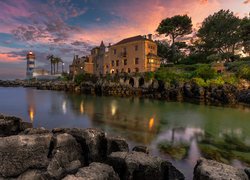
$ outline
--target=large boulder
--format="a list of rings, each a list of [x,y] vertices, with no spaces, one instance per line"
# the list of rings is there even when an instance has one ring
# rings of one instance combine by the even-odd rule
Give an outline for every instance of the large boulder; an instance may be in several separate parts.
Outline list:
[[[194,170],[194,180],[225,180],[229,179],[234,180],[248,180],[248,177],[246,173],[241,169],[235,168],[231,166],[217,162],[212,160],[209,160],[202,158],[199,160],[198,160]]]
[[[52,143],[53,149],[49,154],[49,156],[51,159],[47,169],[49,176],[55,179],[60,179],[64,176],[69,173],[73,173],[77,171],[77,169],[84,165],[84,159],[82,155],[83,153],[81,147],[71,135],[65,133],[63,134],[59,134],[55,136],[57,137],[53,137]]]
[[[5,137],[0,137],[0,176],[6,177],[10,177],[17,176],[26,171],[26,170],[31,168],[36,169],[40,169],[48,167],[49,161],[48,156],[52,134],[48,133],[49,134],[35,135],[20,135]]]
[[[89,165],[90,166],[84,167],[78,170],[78,172],[74,175],[70,175],[66,176],[63,180],[119,180],[119,177],[115,172],[112,167],[106,164],[98,163],[94,162]]]
[[[104,132],[100,130],[92,128],[83,129],[75,128],[57,128],[52,130],[52,132],[57,134],[60,133],[67,133],[73,136],[80,145],[84,153],[84,157],[85,161],[86,164],[90,164],[92,162],[100,162],[104,160],[106,158],[107,154],[107,140]]]
[[[6,116],[0,115],[0,137],[6,136],[15,135],[28,128],[31,128],[32,126],[32,124],[27,122],[23,122],[21,118],[10,116]]]
[[[124,152],[113,152],[109,157],[108,155],[107,163],[112,166],[113,166],[114,170],[118,173],[121,179],[125,180],[140,179],[149,180],[156,179],[160,180],[167,179],[184,179],[184,178],[183,174],[176,169],[172,164],[159,158],[151,156],[147,154],[140,152],[130,152],[132,153]]]
[[[109,137],[111,136],[107,137],[107,153],[108,155],[112,153],[113,152],[119,152],[117,151],[124,152],[128,152],[129,150],[128,144],[124,138],[120,137]]]

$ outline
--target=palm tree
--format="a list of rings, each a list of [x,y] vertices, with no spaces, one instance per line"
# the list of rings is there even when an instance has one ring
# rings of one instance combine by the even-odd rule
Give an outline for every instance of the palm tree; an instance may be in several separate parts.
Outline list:
[[[57,64],[57,68],[56,72],[58,73],[58,64],[63,62],[61,58],[59,57],[55,57],[54,59],[56,66]]]
[[[48,55],[47,58],[48,61],[49,59],[51,66],[51,76],[52,74],[54,61],[54,57],[55,59],[54,55],[50,54],[52,55]]]

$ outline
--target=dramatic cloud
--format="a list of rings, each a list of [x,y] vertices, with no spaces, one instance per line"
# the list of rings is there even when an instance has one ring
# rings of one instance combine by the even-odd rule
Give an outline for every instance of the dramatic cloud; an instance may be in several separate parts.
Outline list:
[[[50,69],[49,63],[46,59],[47,54],[53,54],[62,58],[66,65],[70,64],[75,53],[81,56],[90,54],[90,49],[99,44],[103,39],[105,44],[114,43],[124,38],[140,34],[142,35],[151,33],[155,35],[155,31],[162,19],[179,14],[186,14],[192,17],[193,24],[196,29],[200,26],[205,17],[221,9],[229,9],[241,17],[249,14],[249,0],[174,0],[129,0],[125,1],[121,0],[104,0],[95,0],[91,1],[85,0],[80,1],[76,0],[8,0],[0,2],[1,9],[0,14],[0,80],[2,74],[8,72],[6,68],[19,69],[19,73],[23,72],[25,74],[25,60],[26,53],[30,50],[34,51],[37,57],[36,64],[39,67]],[[179,39],[186,40],[192,36]]]

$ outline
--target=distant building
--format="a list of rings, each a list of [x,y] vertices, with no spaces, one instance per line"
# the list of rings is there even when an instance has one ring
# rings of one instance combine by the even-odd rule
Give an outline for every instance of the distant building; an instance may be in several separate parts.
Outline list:
[[[93,64],[92,60],[88,57],[78,57],[78,55],[75,55],[73,59],[73,61],[71,65],[69,66],[70,74],[71,76],[75,76],[79,74],[86,73],[94,74],[93,73]]]
[[[35,54],[31,51],[29,51],[26,57],[27,61],[26,75],[28,79],[33,78],[33,76],[35,65]]]
[[[157,55],[157,45],[152,39],[152,35],[150,34],[146,37],[141,35],[124,39],[117,43],[113,45],[105,46],[103,42],[101,42],[101,45],[92,49],[89,57],[93,60],[94,70],[94,74],[99,75],[111,74],[118,73],[125,73],[146,72],[153,71],[157,70],[160,66],[160,59]]]

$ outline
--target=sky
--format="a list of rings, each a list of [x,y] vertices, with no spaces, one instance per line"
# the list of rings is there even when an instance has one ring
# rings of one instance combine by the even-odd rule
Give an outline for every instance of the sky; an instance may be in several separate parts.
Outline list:
[[[152,34],[156,34],[156,29],[162,19],[176,15],[182,15],[186,14],[192,18],[193,28],[196,29],[207,16],[216,12],[222,9],[228,9],[234,12],[237,16],[242,17],[247,16],[250,11],[250,0],[0,0],[0,79],[24,78],[26,71],[26,61],[25,57],[28,51],[33,51],[36,55],[36,67],[41,68],[50,69],[50,65],[48,60],[46,60],[46,55],[53,54],[60,57],[64,60],[66,70],[72,61],[74,54],[81,56],[89,54],[92,47],[99,45],[102,40],[105,44],[114,43],[125,38],[138,35]]]

